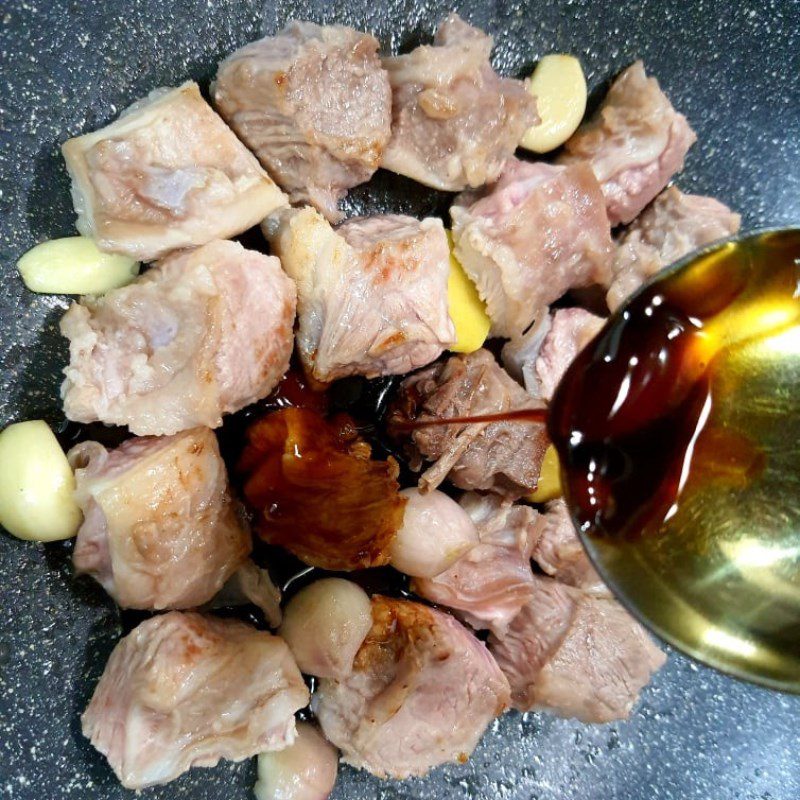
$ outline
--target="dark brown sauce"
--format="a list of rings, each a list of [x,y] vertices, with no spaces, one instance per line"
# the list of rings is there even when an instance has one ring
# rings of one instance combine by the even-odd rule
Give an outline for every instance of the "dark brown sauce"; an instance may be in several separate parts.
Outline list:
[[[768,277],[744,245],[730,245],[640,292],[623,311],[612,318],[596,338],[573,362],[556,391],[547,425],[561,462],[568,502],[582,529],[591,533],[632,540],[641,535],[658,533],[677,510],[686,481],[723,480],[734,486],[746,485],[765,468],[766,456],[743,432],[706,429],[706,422],[714,409],[718,358],[730,339],[730,325],[745,324],[749,293],[772,280],[769,297],[791,301],[792,282]],[[779,273],[778,266],[799,255],[796,240],[792,252],[775,251],[767,268]]]

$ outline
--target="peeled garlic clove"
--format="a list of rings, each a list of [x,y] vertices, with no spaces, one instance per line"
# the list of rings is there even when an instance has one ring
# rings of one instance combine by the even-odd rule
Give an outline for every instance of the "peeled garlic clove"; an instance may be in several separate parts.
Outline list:
[[[301,671],[320,678],[337,678],[345,676],[350,671],[356,654],[372,626],[372,617],[370,600],[365,591],[352,582],[337,578],[329,578],[317,581],[301,590],[289,601],[284,610],[283,622],[278,632],[288,645]]]
[[[450,247],[450,271],[448,281],[448,292],[449,314],[456,331],[456,343],[449,348],[452,352],[469,353],[480,349],[488,336],[491,325],[491,321],[486,312],[485,304],[481,299],[475,286],[453,253],[453,242],[452,235],[449,230],[447,234]]]
[[[48,541],[65,539],[75,536],[81,523],[82,515],[73,495],[75,488],[74,476],[64,453],[47,423],[37,420],[12,424],[0,433],[0,524],[13,535],[23,540]]]
[[[392,543],[390,565],[407,575],[420,578],[432,578],[444,571],[480,541],[474,523],[461,506],[445,494],[437,490],[422,494],[415,487],[400,492],[407,499],[403,524]]]
[[[299,722],[297,726],[297,736],[293,744],[280,751],[263,753],[258,756],[258,779],[253,790],[257,800],[326,800],[335,786],[338,768],[338,752],[311,723]]]
[[[530,93],[535,96],[541,123],[526,130],[519,146],[537,153],[546,153],[560,146],[575,132],[585,113],[587,97],[586,81],[579,61],[573,56],[552,54],[542,58],[535,69],[528,85]]]
[[[101,252],[92,238],[73,236],[44,242],[32,248],[19,259],[17,267],[26,286],[32,291],[40,293],[85,295],[89,294],[98,295],[130,283],[139,274],[140,264],[127,256]]]
[[[560,466],[557,453],[553,445],[548,445],[543,458],[536,490],[527,497],[530,502],[544,503],[562,496],[562,489],[560,481]]]

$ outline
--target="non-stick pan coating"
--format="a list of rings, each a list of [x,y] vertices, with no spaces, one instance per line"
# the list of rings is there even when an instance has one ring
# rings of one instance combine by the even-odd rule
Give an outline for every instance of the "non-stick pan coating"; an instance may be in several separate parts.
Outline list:
[[[292,17],[343,23],[374,32],[387,50],[407,49],[427,37],[451,6],[444,3],[378,0],[259,3],[237,0],[0,0],[0,357],[0,425],[34,416],[60,422],[57,387],[67,351],[54,326],[66,306],[65,298],[35,297],[25,291],[14,270],[15,259],[39,240],[75,233],[67,180],[58,146],[66,137],[100,127],[152,88],[194,78],[206,86],[219,59],[243,43],[275,30]],[[716,195],[742,213],[745,228],[800,221],[800,6],[796,0],[764,2],[638,0],[634,2],[458,2],[459,12],[496,36],[495,64],[504,73],[523,76],[538,57],[550,51],[578,54],[593,88],[639,56],[696,129],[699,139],[678,182],[683,189]],[[673,653],[629,722],[592,727],[539,714],[509,714],[492,727],[468,764],[437,769],[428,779],[389,784],[343,767],[334,796],[338,800],[418,799],[431,800],[611,800],[618,798],[685,800],[799,800],[800,788],[800,698],[783,696],[726,678]],[[104,593],[87,581],[74,581],[68,561],[70,545],[36,546],[0,534],[0,796],[17,800],[106,799],[127,797],[103,759],[80,734],[79,716],[120,632],[118,613]],[[232,800],[251,797],[254,763],[194,770],[169,785],[144,792],[142,797]],[[419,215],[444,212],[447,199],[402,179],[379,173],[371,185],[354,191],[346,211],[400,210]]]

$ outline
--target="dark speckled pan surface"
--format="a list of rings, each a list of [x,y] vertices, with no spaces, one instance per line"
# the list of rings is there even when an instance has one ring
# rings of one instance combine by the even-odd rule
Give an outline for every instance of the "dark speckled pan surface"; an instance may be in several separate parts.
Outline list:
[[[263,3],[239,0],[0,0],[0,425],[34,416],[61,423],[57,389],[67,351],[54,326],[68,303],[64,297],[35,297],[26,291],[14,272],[15,259],[36,242],[74,232],[68,182],[57,147],[67,137],[99,127],[152,88],[194,78],[206,86],[219,59],[243,43],[275,30],[292,17],[341,22],[374,32],[387,50],[405,49],[428,37],[450,4],[409,0],[280,1]],[[797,0],[733,2],[706,0],[483,2],[455,3],[462,15],[496,35],[496,66],[505,74],[526,75],[535,59],[548,52],[563,51],[580,55],[593,89],[635,58],[641,56],[700,136],[678,181],[681,188],[716,195],[742,213],[745,228],[800,222],[800,5]],[[784,696],[731,680],[672,653],[629,722],[593,727],[537,714],[510,714],[493,725],[469,764],[438,769],[427,779],[388,784],[344,767],[333,797],[339,800],[615,800],[798,800],[800,793],[800,697]],[[121,630],[118,612],[100,590],[71,576],[68,543],[45,546],[21,543],[0,532],[0,797],[18,800],[106,799],[127,797],[102,759],[81,736],[78,717]],[[251,797],[254,763],[193,771],[168,786],[145,791],[143,798],[235,799]],[[380,173],[371,184],[352,193],[347,213],[392,209],[420,215],[445,211],[447,199],[404,180]]]

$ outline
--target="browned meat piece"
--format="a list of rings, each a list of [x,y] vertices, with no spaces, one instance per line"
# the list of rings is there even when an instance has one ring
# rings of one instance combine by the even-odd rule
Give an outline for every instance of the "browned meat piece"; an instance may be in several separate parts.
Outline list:
[[[445,571],[430,579],[415,579],[412,585],[415,592],[425,599],[457,611],[466,622],[476,629],[489,629],[501,636],[509,623],[534,594],[534,579],[530,564],[531,555],[541,535],[543,518],[533,508],[523,505],[515,505],[494,495],[481,495],[469,493],[463,496],[460,502],[475,524],[481,541]]]
[[[609,282],[613,252],[609,223],[600,187],[590,167],[583,163],[567,167],[525,162],[513,158],[508,160],[499,181],[481,194],[467,192],[457,198],[451,209],[455,255],[477,287],[492,321],[492,334],[502,336],[520,335],[546,306],[561,297],[568,289]]]
[[[569,366],[583,348],[590,342],[603,326],[606,320],[578,307],[557,310],[553,313],[543,315],[529,331],[505,345],[502,354],[504,364],[511,374],[523,381],[527,391],[534,396],[550,401],[561,379]]]
[[[305,369],[318,381],[326,382],[352,375],[373,376],[403,374],[433,361],[456,339],[448,308],[449,247],[441,220],[430,218],[420,221],[407,216],[385,215],[350,220],[335,230],[318,213],[310,208],[287,211],[264,223],[265,231],[286,272],[297,282],[299,327],[296,342]]]
[[[739,229],[741,216],[713,198],[682,193],[676,187],[670,187],[659,195],[654,201],[625,231],[620,241],[613,266],[613,279],[607,295],[608,307],[613,311],[646,280],[662,268],[671,264],[693,251],[716,240],[735,234]]]
[[[373,36],[339,25],[321,26],[313,23],[293,21],[279,33],[244,46],[221,63],[212,92],[215,107],[295,203],[310,203],[332,221],[341,218],[337,205],[348,189],[369,179],[379,165],[391,132],[391,89],[377,53],[379,45]]]
[[[535,594],[513,620],[502,637],[490,636],[489,647],[511,685],[513,706],[520,710],[547,710],[560,716],[574,717],[586,722],[604,722],[627,718],[641,690],[665,661],[665,656],[653,643],[642,627],[614,600],[589,594],[549,578],[535,577]]]
[[[496,180],[505,162],[513,153],[526,130],[538,121],[535,101],[521,81],[499,77],[492,68],[489,59],[493,44],[492,38],[465,22],[453,12],[440,24],[432,46],[420,46],[408,54],[384,59],[383,63],[389,74],[393,95],[392,137],[383,157],[383,167],[437,189],[457,191]]]
[[[545,427],[540,422],[509,421],[443,424],[413,430],[410,446],[413,468],[420,468],[423,459],[436,462],[423,473],[418,484],[425,491],[436,488],[446,477],[459,488],[470,490],[488,490],[516,499],[535,490],[545,449],[548,443]],[[406,378],[402,384],[398,402],[390,419],[390,424],[411,420],[443,419],[500,413],[519,409],[543,407],[542,401],[532,397],[503,370],[488,351],[480,350],[467,355],[457,355]]]
[[[157,89],[122,113],[119,119],[101,130],[68,140],[61,148],[72,180],[73,201],[78,215],[77,228],[82,234],[94,238],[101,249],[130,255],[138,260],[152,261],[174,250],[230,237],[251,228],[280,206],[287,206],[287,200],[256,160],[200,95],[197,85],[189,82],[175,89]]]
[[[547,504],[546,513],[542,516],[543,524],[539,529],[541,535],[532,551],[532,557],[543,571],[561,582],[581,589],[586,592],[610,597],[610,592],[592,565],[577,535],[565,502],[561,498]]]
[[[196,607],[210,600],[245,561],[251,549],[250,532],[239,507],[229,493],[226,470],[213,432],[206,428],[196,428],[171,437],[132,438],[110,452],[97,442],[84,442],[71,449],[67,457],[76,472],[76,498],[85,516],[77,537],[73,557],[76,572],[91,574],[122,607],[155,610]]]
[[[286,372],[292,350],[296,289],[275,258],[246,250],[237,243],[217,241],[194,250],[174,254],[129,286],[73,304],[61,321],[61,331],[70,341],[70,360],[62,390],[66,417],[76,421],[126,425],[139,436],[170,434],[200,425],[219,427],[223,414],[232,413],[268,395]]]
[[[452,617],[417,603],[374,596],[372,602],[373,627],[359,651],[351,674],[342,680],[322,679],[312,699],[312,708],[327,738],[342,751],[344,761],[381,777],[403,778],[426,774],[431,768],[447,762],[467,760],[488,724],[508,707],[508,684],[485,646]]]
[[[172,612],[144,621],[116,645],[82,720],[83,733],[108,760],[124,787],[136,789],[169,782],[193,766],[212,767],[221,759],[240,761],[261,752],[281,749],[295,741],[295,712],[307,704],[309,693],[286,645],[280,638],[237,621],[216,619],[195,613]]]
[[[612,226],[633,220],[683,166],[684,157],[697,138],[684,116],[676,112],[654,78],[647,78],[642,62],[638,60],[615,80],[598,112],[567,141],[561,163],[588,161],[601,185]]]

